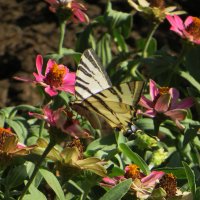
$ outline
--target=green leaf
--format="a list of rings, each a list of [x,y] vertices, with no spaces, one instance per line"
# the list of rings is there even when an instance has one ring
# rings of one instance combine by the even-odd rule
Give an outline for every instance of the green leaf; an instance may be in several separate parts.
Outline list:
[[[124,175],[124,170],[123,170],[117,166],[113,166],[115,167],[112,167],[110,174],[109,172],[109,177],[112,177]]]
[[[120,183],[116,186],[108,191],[104,196],[99,199],[100,200],[120,200],[128,191],[132,183],[132,179],[128,179]]]
[[[5,119],[5,118],[4,114],[1,114],[0,112],[0,127],[4,127]]]
[[[76,63],[79,63],[81,57],[81,53],[77,52],[72,49],[63,48],[62,51],[63,55],[70,56],[72,56]]]
[[[31,200],[35,199],[42,200],[47,200],[47,199],[44,194],[37,189],[32,183],[29,188],[29,190],[30,194],[24,196],[23,200]]]
[[[112,59],[112,57],[110,45],[111,45],[110,42],[110,35],[107,33],[105,33],[102,38],[98,41],[97,46],[97,54],[101,59],[103,66],[107,66],[107,65]]]
[[[200,92],[200,83],[187,72],[183,71],[180,71],[179,73],[181,77],[183,77],[185,79],[194,87]]]
[[[129,35],[131,31],[132,25],[132,15],[129,13],[122,12],[118,11],[112,9],[111,3],[109,2],[108,4],[106,13],[104,17],[104,21],[109,30],[113,31],[111,30],[117,29],[119,30],[123,37],[127,38]]]
[[[59,182],[55,176],[54,174],[49,171],[44,169],[40,169],[39,171],[44,178],[48,184],[53,190],[57,196],[59,200],[65,200],[64,192],[63,191],[61,186]]]
[[[183,165],[185,169],[185,171],[187,178],[190,189],[193,195],[195,196],[196,190],[195,176],[193,171],[192,170],[186,162],[182,162]]]
[[[199,200],[200,198],[200,187],[199,187],[196,189],[195,200]]]
[[[85,153],[83,153],[87,156],[91,156],[95,154],[94,153],[101,149],[106,148],[110,146],[111,146],[116,143],[115,140],[114,134],[110,134],[110,135],[97,139],[92,142],[88,145]],[[115,147],[116,149],[116,146]]]
[[[162,171],[166,173],[173,173],[173,175],[175,175],[177,179],[186,179],[185,169],[182,167],[176,167],[172,168],[157,168],[156,171]]]
[[[152,38],[150,42],[146,53],[147,57],[153,55],[154,55],[157,50],[157,43],[156,39]],[[143,50],[145,47],[145,45],[147,41],[147,39],[140,39],[136,41],[136,45],[138,50]]]
[[[27,172],[26,167],[23,165],[21,165],[16,167],[12,169],[11,169],[6,177],[4,184],[7,188],[11,189],[16,187],[22,184],[23,184],[24,181],[28,175]]]
[[[77,39],[78,37],[76,44],[76,48],[74,49],[78,52],[83,52],[85,49],[90,48],[89,39],[92,29],[92,26],[90,25],[88,26],[87,26],[85,30],[77,35]]]
[[[51,54],[48,54],[45,56],[44,57],[45,60],[53,59],[54,60],[58,62],[58,61],[64,56],[59,54],[53,53],[49,53]]]
[[[192,48],[189,46],[187,47],[191,48],[187,52],[185,56],[185,64],[188,71],[191,76],[199,82],[200,82],[200,72],[199,68],[200,64],[199,56],[200,52],[200,48],[197,44],[196,46],[192,46]]]
[[[125,155],[134,163],[139,166],[141,170],[142,170],[144,174],[148,175],[150,172],[150,171],[147,164],[145,162],[139,155],[135,153],[125,144],[119,144],[119,150]]]
[[[25,126],[22,121],[16,120],[6,119],[6,123],[11,127],[18,136],[19,137],[19,141],[23,143],[27,136],[28,132]]]
[[[114,41],[116,42],[118,46],[118,50],[121,52],[128,52],[128,46],[127,46],[124,38],[119,31],[120,30],[114,29],[113,32],[114,37]]]

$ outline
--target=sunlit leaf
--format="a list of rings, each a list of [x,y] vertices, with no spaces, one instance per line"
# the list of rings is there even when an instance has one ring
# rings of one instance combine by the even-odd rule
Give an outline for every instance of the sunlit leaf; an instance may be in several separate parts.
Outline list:
[[[65,198],[64,193],[60,184],[58,180],[55,176],[54,174],[49,171],[44,169],[40,169],[39,171],[44,178],[48,184],[53,190],[57,196],[59,200],[65,200]]]
[[[149,168],[147,164],[145,162],[139,155],[135,153],[125,144],[119,144],[119,148],[121,152],[129,158],[134,164],[138,165],[143,172],[148,175],[150,172]]]
[[[100,200],[120,200],[128,191],[132,183],[132,179],[128,179],[120,183],[116,186],[108,191],[104,196],[99,199]]]

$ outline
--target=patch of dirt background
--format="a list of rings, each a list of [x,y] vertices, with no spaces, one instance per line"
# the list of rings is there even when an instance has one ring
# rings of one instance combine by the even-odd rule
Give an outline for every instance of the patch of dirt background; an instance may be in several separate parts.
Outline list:
[[[0,0],[0,64],[1,68],[0,73],[0,107],[15,105],[26,103],[33,105],[38,105],[40,102],[40,97],[33,85],[20,82],[11,78],[14,76],[20,76],[30,78],[32,78],[32,74],[35,70],[35,58],[38,53],[44,55],[48,53],[56,52],[59,38],[59,31],[56,16],[48,10],[48,5],[42,0]],[[86,6],[89,8],[87,13],[91,19],[92,18],[102,13],[105,8],[107,0],[97,0],[99,1],[88,0]],[[76,25],[70,24],[67,28],[67,34],[65,40],[64,47],[73,48],[76,40],[76,33],[84,29],[84,25]],[[187,1],[177,1],[186,9],[188,8],[190,13],[197,14],[199,10],[198,0],[193,0],[192,7],[189,0]],[[128,5],[126,0],[114,0],[113,2],[115,7],[119,10],[123,10],[127,11]],[[67,60],[63,63],[67,65],[71,62]]]

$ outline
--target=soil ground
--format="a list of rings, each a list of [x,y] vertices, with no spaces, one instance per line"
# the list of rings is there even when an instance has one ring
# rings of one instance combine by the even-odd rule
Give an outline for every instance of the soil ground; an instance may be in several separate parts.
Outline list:
[[[15,105],[26,103],[36,105],[40,102],[40,98],[33,85],[16,81],[11,77],[16,76],[20,76],[32,78],[32,74],[35,70],[35,58],[38,53],[44,55],[51,52],[56,52],[59,36],[59,32],[57,20],[54,14],[49,11],[47,3],[42,0],[0,0],[0,64],[1,68],[0,73],[0,86],[1,90],[0,95],[0,107]],[[88,0],[86,4],[88,8],[87,14],[92,18],[101,14],[105,8],[106,0],[96,0],[98,1]],[[68,28],[65,40],[65,47],[73,48],[76,40],[75,34],[83,29],[83,25],[78,26],[71,24]],[[198,0],[193,0],[192,4],[187,1],[175,1],[182,4],[180,5],[192,15],[199,16],[199,9]],[[126,0],[112,0],[115,9],[129,11],[130,9]]]

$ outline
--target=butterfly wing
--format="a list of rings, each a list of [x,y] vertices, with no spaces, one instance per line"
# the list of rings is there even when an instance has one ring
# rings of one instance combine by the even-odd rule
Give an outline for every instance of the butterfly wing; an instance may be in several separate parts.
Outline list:
[[[111,127],[120,127],[118,128],[126,127],[131,120],[135,112],[134,106],[136,105],[139,100],[143,87],[143,82],[139,81],[134,81],[136,82],[124,83],[122,84],[117,87],[114,87],[106,89],[96,94],[95,94],[88,98],[83,101],[83,105],[89,109],[90,110],[96,113],[102,117],[109,123]]]
[[[99,59],[93,49],[89,49],[85,51],[84,52],[82,56],[76,73],[76,82],[75,86],[76,96],[76,103],[79,103],[91,96],[103,90],[112,86],[111,82],[108,76]]]
[[[75,86],[76,96],[75,107],[77,107],[84,112],[84,109],[88,109],[93,113],[95,113],[99,116],[103,117],[111,127],[120,127],[118,128],[126,127],[131,120],[135,111],[133,107],[136,105],[139,100],[142,90],[143,86],[143,82],[139,81],[132,82],[120,84],[119,86],[113,87],[109,78],[105,70],[101,64],[93,49],[87,49],[83,54],[80,61],[76,75],[76,82]],[[80,113],[76,108],[75,110]],[[90,123],[92,120],[90,118]]]

